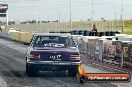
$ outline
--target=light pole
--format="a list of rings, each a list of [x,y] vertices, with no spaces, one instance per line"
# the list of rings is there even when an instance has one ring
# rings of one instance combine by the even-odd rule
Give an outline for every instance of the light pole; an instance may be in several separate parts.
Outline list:
[[[70,32],[72,29],[72,10],[71,5],[72,7],[71,3],[72,5],[72,1],[70,0]]]
[[[91,18],[92,25],[91,28],[93,25],[93,17],[94,13],[93,8],[93,0],[92,1],[92,8],[91,15],[92,13]]]
[[[59,22],[58,20],[59,24],[59,34],[61,30],[61,20],[60,22],[61,18],[60,20],[61,14],[60,12],[58,13],[59,17],[58,15]]]
[[[118,28],[117,23],[116,11],[115,12],[115,22],[116,26],[115,24],[116,28],[116,32],[117,30],[117,26]]]
[[[122,27],[122,35],[124,31],[124,26],[123,13],[124,10],[123,5],[123,0],[122,0],[122,4],[121,11],[121,15]]]
[[[61,11],[60,13],[61,9],[61,8],[58,8],[58,17],[59,29],[59,34],[61,30]],[[61,0],[59,0],[59,6],[61,7]]]

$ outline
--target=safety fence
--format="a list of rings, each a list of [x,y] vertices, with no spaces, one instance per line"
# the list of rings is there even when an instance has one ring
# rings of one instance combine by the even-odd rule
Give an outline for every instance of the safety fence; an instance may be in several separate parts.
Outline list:
[[[7,30],[9,30],[11,28],[16,28],[20,31],[27,32],[33,31],[34,32],[38,31],[36,32],[52,32],[50,31],[56,32],[63,31],[67,32],[75,30],[92,30],[92,24],[96,25],[96,27],[99,32],[112,31],[121,31],[122,29],[122,21],[120,20],[101,20],[99,21],[92,21],[94,22],[88,21],[78,21],[70,23],[71,22],[54,22],[42,23],[38,23],[22,24],[18,24],[7,26]]]

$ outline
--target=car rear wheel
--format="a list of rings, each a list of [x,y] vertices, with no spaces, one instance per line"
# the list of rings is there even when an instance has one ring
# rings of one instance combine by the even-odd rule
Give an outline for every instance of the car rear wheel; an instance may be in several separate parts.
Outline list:
[[[26,72],[28,75],[29,76],[37,76],[39,72],[38,71],[35,67],[35,66],[27,63],[26,66]]]
[[[75,77],[77,75],[78,71],[78,69],[76,65],[75,67],[71,67],[68,71],[68,76]]]
[[[24,72],[28,73],[28,63],[26,63],[26,71]]]

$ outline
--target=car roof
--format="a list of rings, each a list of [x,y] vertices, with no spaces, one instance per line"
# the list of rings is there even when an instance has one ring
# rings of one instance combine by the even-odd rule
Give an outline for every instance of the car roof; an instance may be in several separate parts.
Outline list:
[[[64,34],[60,33],[34,33],[34,36],[73,36],[69,33],[62,33]]]

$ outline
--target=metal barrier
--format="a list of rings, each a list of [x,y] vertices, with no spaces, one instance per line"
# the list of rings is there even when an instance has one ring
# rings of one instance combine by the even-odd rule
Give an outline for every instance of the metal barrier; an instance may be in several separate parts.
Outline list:
[[[120,65],[121,67],[125,65],[132,65],[132,41],[123,41],[115,40],[117,39],[115,38],[119,36],[108,36],[99,37],[85,36],[81,36],[83,37],[79,37],[78,42],[80,53],[84,54],[86,55],[88,59],[94,59],[96,61],[100,61],[108,63]],[[128,40],[132,40],[130,38],[130,36]]]

